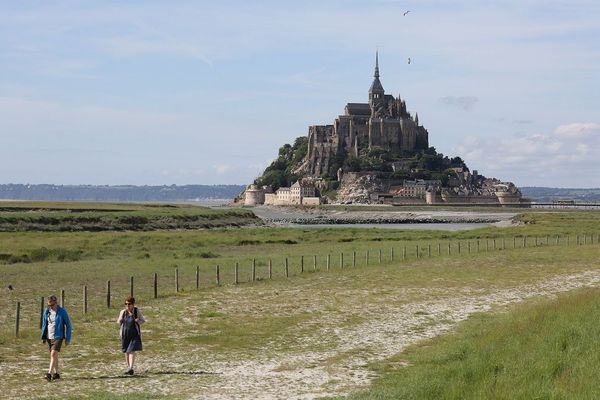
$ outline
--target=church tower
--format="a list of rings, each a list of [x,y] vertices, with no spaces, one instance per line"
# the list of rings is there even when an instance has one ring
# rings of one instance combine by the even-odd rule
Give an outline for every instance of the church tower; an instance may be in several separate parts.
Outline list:
[[[374,79],[372,84],[369,90],[369,104],[372,110],[374,110],[377,103],[379,103],[383,100],[384,96],[384,90],[381,83],[379,78],[378,53],[376,51],[376,62],[374,74]]]

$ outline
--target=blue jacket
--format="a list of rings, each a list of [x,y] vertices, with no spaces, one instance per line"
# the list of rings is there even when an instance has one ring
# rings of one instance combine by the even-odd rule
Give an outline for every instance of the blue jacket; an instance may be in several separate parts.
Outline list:
[[[71,339],[71,334],[72,328],[70,320],[67,312],[63,307],[57,306],[56,314],[55,329],[55,339],[66,339],[66,343],[70,343]],[[42,340],[47,340],[47,325],[49,313],[49,308],[46,308],[43,315],[42,330]]]

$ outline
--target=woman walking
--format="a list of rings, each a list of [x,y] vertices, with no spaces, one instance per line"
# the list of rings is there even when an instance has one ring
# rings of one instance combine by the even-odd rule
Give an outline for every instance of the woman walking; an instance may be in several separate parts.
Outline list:
[[[134,374],[134,369],[135,353],[142,350],[141,330],[140,325],[146,321],[140,311],[135,305],[135,298],[129,295],[125,300],[125,308],[120,313],[117,321],[120,325],[120,334],[122,351],[126,356],[126,360],[128,368],[125,374],[132,375]]]

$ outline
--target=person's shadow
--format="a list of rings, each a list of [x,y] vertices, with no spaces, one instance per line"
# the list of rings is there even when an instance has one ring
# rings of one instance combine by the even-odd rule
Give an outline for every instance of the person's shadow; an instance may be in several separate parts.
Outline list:
[[[219,375],[223,374],[218,372],[200,371],[168,371],[170,370],[162,371],[150,371],[146,370],[146,371],[132,375],[122,374],[124,375],[103,375],[99,376],[77,377],[72,378],[72,380],[99,380],[122,379],[140,379],[149,378],[155,375],[187,375],[191,376],[210,375]]]

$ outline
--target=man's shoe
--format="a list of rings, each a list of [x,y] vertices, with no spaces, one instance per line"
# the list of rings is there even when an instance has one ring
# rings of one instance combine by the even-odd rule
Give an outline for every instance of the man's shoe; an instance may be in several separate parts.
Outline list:
[[[52,380],[56,380],[60,379],[60,374],[58,373],[54,373],[52,376]]]
[[[132,375],[134,374],[134,370],[133,369],[129,369],[127,372],[128,375]]]
[[[52,379],[52,374],[48,373],[46,375],[45,373],[45,378],[49,383]]]

